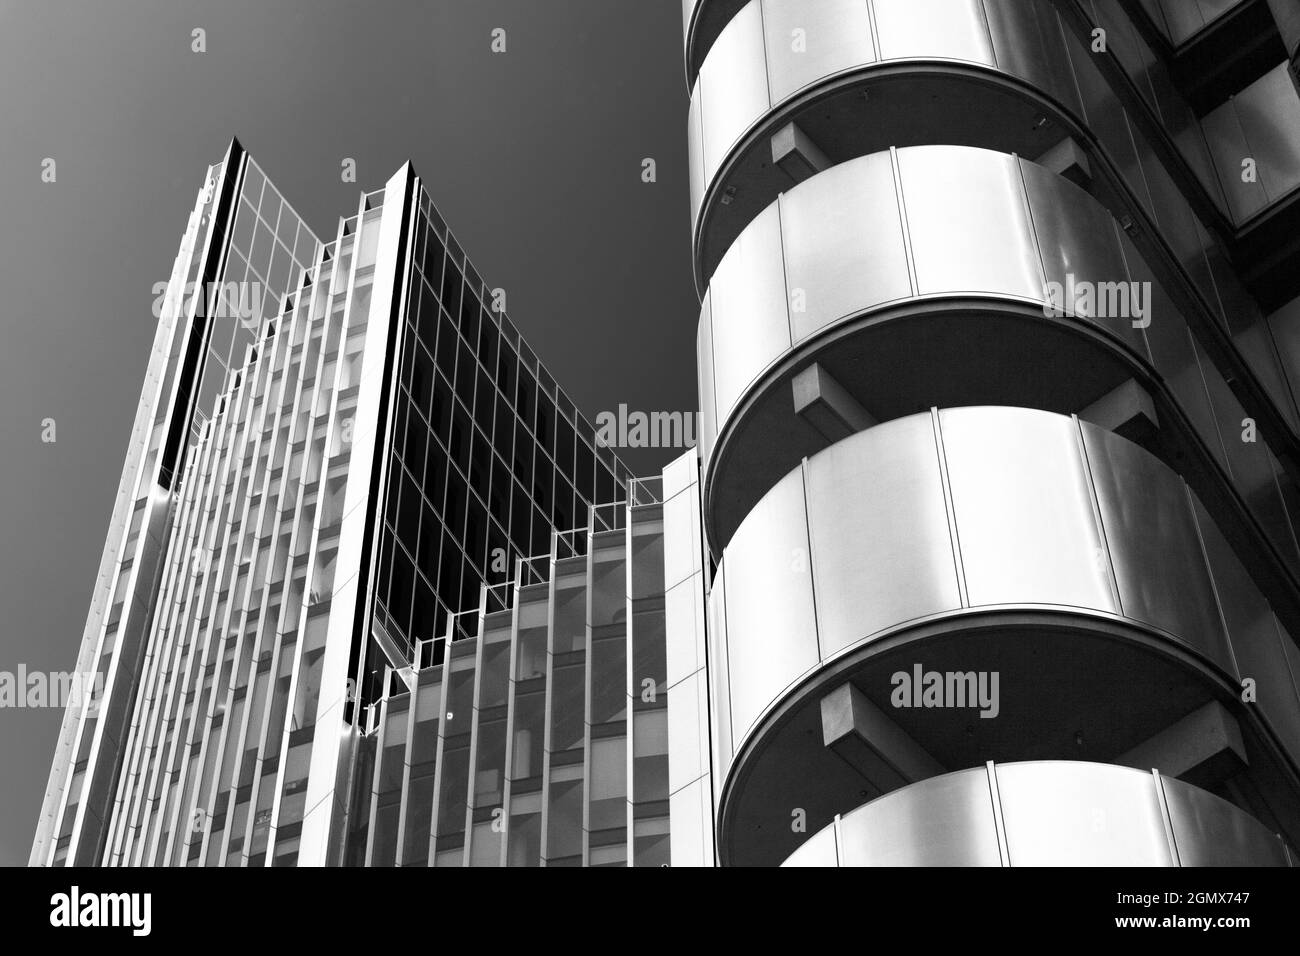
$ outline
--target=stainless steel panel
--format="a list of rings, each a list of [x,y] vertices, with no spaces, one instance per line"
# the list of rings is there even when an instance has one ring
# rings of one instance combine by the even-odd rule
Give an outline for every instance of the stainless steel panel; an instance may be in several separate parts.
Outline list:
[[[1146,202],[1145,188],[1125,109],[1109,82],[1101,73],[1097,63],[1098,58],[1084,45],[1071,38],[1067,48],[1085,109],[1084,119],[1104,148],[1121,175],[1141,201]]]
[[[1288,664],[1293,687],[1295,705],[1291,710],[1293,723],[1297,722],[1296,715],[1300,714],[1300,651],[1294,639],[1275,615],[1274,620],[1279,641]],[[1300,764],[1300,735],[1293,726],[1288,729],[1279,728],[1279,734],[1282,738],[1283,745],[1289,753],[1293,761]]]
[[[1294,397],[1300,395],[1300,297],[1297,297],[1270,314],[1267,319],[1267,323],[1270,335],[1259,337],[1264,341],[1271,338],[1277,348],[1278,356],[1286,377],[1290,394]]]
[[[916,415],[883,424],[838,443],[809,461],[807,476],[808,507],[821,648],[824,657],[892,624],[962,606],[933,429],[929,415]]]
[[[702,303],[697,339],[697,361],[698,393],[701,406],[697,442],[701,461],[707,470],[717,432],[716,398],[714,380],[714,357],[712,327],[712,295],[706,290]]]
[[[1268,197],[1262,181],[1242,182],[1242,160],[1252,156],[1233,101],[1229,100],[1202,117],[1201,124],[1218,177],[1227,199],[1232,217],[1238,224],[1268,203]]]
[[[692,217],[693,222],[702,204],[708,181],[705,171],[704,144],[704,133],[702,111],[702,94],[698,79],[693,89],[689,108],[687,125],[689,177]]]
[[[838,859],[835,828],[833,825],[816,832],[780,865],[787,867],[835,867],[840,865]]]
[[[1269,202],[1275,202],[1300,184],[1300,98],[1289,74],[1288,65],[1284,61],[1237,94],[1232,101],[1250,151],[1248,155],[1256,161],[1260,182],[1264,188]]]
[[[1262,824],[1230,803],[1206,791],[1172,777],[1162,777],[1161,780],[1181,866],[1187,867],[1208,866],[1288,866],[1282,842]]]
[[[1078,762],[1046,761],[997,765],[996,777],[1011,866],[1173,866],[1154,777],[1150,773],[1114,766]]]
[[[709,841],[712,835],[712,810],[709,794],[709,779],[705,777],[695,781],[672,794],[669,799],[671,824],[670,836],[672,866],[714,866],[713,849]]]
[[[700,580],[696,578],[684,581],[668,588],[665,595],[666,656],[666,681],[670,688],[684,677],[703,669],[704,611]]]
[[[1129,274],[1112,215],[1088,194],[1049,170],[1030,161],[1022,161],[1021,166],[1034,229],[1041,254],[1046,281],[1056,283],[1065,290],[1072,275],[1075,288],[1086,288],[1078,283],[1123,283],[1129,281]],[[1129,317],[1100,317],[1095,295],[1091,301],[1060,302],[1067,312],[1094,319],[1101,328],[1117,336],[1145,357],[1146,353],[1140,331],[1134,329]]]
[[[1269,723],[1294,757],[1300,744],[1300,704],[1297,700],[1296,687],[1282,641],[1292,640],[1277,621],[1275,615],[1270,612],[1269,619],[1273,626],[1271,635],[1263,625],[1258,629],[1259,641],[1233,643],[1243,681],[1249,678],[1255,682],[1255,692],[1258,703]]]
[[[766,47],[770,97],[777,103],[818,79],[852,67],[875,62],[876,55],[871,33],[870,16],[866,0],[819,0],[816,4],[802,0],[761,0]]]
[[[1087,422],[1080,423],[1124,615],[1165,629],[1212,659],[1222,656],[1224,637],[1184,482],[1166,466],[1124,438]]]
[[[1049,603],[1117,611],[1073,420],[1033,410],[1012,408],[963,408],[940,411],[940,421],[967,589],[972,606],[1001,603]]]
[[[769,108],[760,5],[755,1],[740,11],[722,32],[701,69],[697,88],[701,101],[701,117],[704,133],[704,181],[710,180],[721,162],[742,132]]]
[[[1230,646],[1243,649],[1267,640],[1272,627],[1272,616],[1268,603],[1203,505],[1194,500],[1194,512],[1206,554],[1218,604],[1225,622]],[[1221,658],[1217,661],[1237,681],[1241,676],[1237,663],[1245,663],[1239,653],[1235,662],[1230,655],[1226,661]]]
[[[996,799],[985,768],[975,768],[935,777],[890,793],[841,817],[838,828],[826,826],[786,860],[786,866],[1001,866],[996,814],[1000,811],[1010,866],[1164,866],[1289,865],[1281,843],[1266,827],[1232,804],[1182,781],[1109,764],[1062,761],[1036,761],[996,765]],[[1171,831],[1179,854],[1176,860],[1170,845]]]
[[[1197,0],[1161,0],[1170,39],[1175,45],[1180,43],[1202,28],[1204,20]]]
[[[980,0],[872,0],[882,59],[893,59],[906,57],[945,58],[994,65],[994,54]]]
[[[911,288],[890,157],[887,152],[869,155],[834,167],[800,185],[780,200],[791,324],[796,342],[842,317],[910,294]]]
[[[1043,4],[1038,0],[985,0],[984,7],[997,67],[1043,88],[1071,110],[1081,114],[1081,103],[1064,50],[1058,15],[1052,6]]]
[[[755,507],[737,532],[724,556],[727,576],[726,598],[727,636],[732,727],[737,739],[790,682],[819,662],[805,512],[803,471],[798,469],[779,482]]]
[[[713,732],[712,771],[718,780],[724,779],[733,757],[735,748],[732,730],[726,598],[725,566],[719,564],[707,600],[708,624],[707,636],[709,657],[708,671],[711,691],[711,728]]]
[[[997,832],[987,773],[982,767],[939,776],[894,792],[856,809],[841,819],[841,866],[1001,866]]]
[[[774,202],[740,235],[719,264],[709,287],[712,319],[712,347],[714,359],[714,399],[721,419],[725,419],[745,389],[763,368],[786,352],[791,344],[786,304],[787,293],[782,253],[781,212],[779,205]]]
[[[700,521],[697,498],[691,489],[671,497],[663,505],[663,577],[665,588],[670,589],[700,571],[701,560],[699,547]]]
[[[1040,299],[1044,285],[1042,268],[1025,205],[1023,186],[1015,159],[1003,154],[967,147],[916,147],[897,151],[918,290],[921,294],[986,292]]]

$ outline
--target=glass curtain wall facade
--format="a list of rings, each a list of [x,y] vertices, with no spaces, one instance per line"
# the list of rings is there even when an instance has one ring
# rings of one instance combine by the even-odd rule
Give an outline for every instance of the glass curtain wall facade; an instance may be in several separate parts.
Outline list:
[[[548,553],[517,559],[510,580],[493,587],[481,586],[479,607],[451,617],[440,635],[421,640],[411,674],[386,667],[384,688],[361,742],[356,805],[344,863],[374,866],[669,866],[669,740],[662,481],[635,482],[630,504],[594,507],[584,529],[551,533]]]
[[[78,671],[103,675],[104,693],[68,708],[30,860],[37,865],[310,865],[355,858],[346,841],[367,812],[352,805],[361,761],[368,761],[369,730],[395,672],[415,690],[450,647],[454,666],[477,609],[500,614],[509,604],[523,558],[584,556],[588,535],[625,534],[628,473],[542,367],[442,222],[409,163],[341,220],[330,242],[312,233],[236,141],[209,170],[160,301],[158,329],[79,657]],[[500,719],[485,732],[478,780],[504,775],[498,746],[506,729]],[[487,795],[463,780],[437,813],[454,827],[452,806],[487,807]],[[602,745],[593,792],[621,794]],[[621,706],[598,708],[601,729],[627,719]],[[598,642],[602,680],[617,655]],[[461,715],[500,707],[474,696]],[[585,532],[554,540],[554,531],[577,525]],[[438,853],[450,854],[456,839],[447,830]],[[578,715],[590,694],[579,684]]]
[[[684,0],[694,264],[700,293],[701,509],[708,554],[708,668],[716,861],[724,864],[1075,863],[1293,863],[1300,840],[1300,567],[1297,427],[1300,167],[1300,98],[1288,72],[1296,25],[1280,3],[1121,3],[1116,0]]]

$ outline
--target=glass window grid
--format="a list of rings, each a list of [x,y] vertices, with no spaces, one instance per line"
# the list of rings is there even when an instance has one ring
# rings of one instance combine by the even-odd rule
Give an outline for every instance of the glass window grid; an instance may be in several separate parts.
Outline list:
[[[627,471],[607,466],[610,455],[595,446],[594,433],[503,315],[492,310],[491,293],[453,238],[434,219],[424,193],[413,251],[413,269],[420,281],[412,283],[408,303],[393,442],[385,526],[387,538],[376,591],[390,624],[409,628],[420,608],[399,591],[407,579],[433,590],[438,619],[477,606],[480,585],[494,583],[502,574],[491,569],[496,547],[507,554],[505,576],[513,573],[513,558],[549,552],[551,529],[566,530],[584,522],[593,497],[623,497],[618,488]],[[419,505],[403,506],[404,495],[419,495]],[[417,521],[419,528],[403,529],[402,521]]]

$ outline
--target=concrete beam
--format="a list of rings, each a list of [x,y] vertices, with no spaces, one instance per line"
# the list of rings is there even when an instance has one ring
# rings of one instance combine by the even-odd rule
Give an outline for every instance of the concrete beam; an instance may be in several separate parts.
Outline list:
[[[1079,418],[1111,431],[1140,444],[1150,439],[1159,428],[1158,416],[1153,401],[1148,393],[1133,379],[1129,379],[1077,413]]]
[[[822,367],[814,363],[794,376],[792,383],[794,410],[829,440],[833,442],[879,423]]]
[[[771,139],[772,162],[786,172],[796,185],[830,166],[831,162],[822,151],[795,123],[791,122],[774,134]]]
[[[882,711],[873,704],[852,683],[846,683],[820,699],[824,745],[856,770],[873,788],[872,797],[945,772],[944,768]]]
[[[1088,188],[1092,179],[1092,175],[1088,158],[1084,151],[1073,138],[1066,137],[1038,157],[1034,162],[1045,167],[1084,188]]]
[[[1212,700],[1116,759],[1116,763],[1142,770],[1156,769],[1163,775],[1175,777],[1201,787],[1213,787],[1245,768],[1248,762],[1239,726],[1235,718],[1217,701]]]

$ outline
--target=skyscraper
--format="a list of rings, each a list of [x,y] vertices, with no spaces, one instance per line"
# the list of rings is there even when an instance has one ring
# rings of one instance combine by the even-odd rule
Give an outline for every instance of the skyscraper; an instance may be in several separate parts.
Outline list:
[[[209,169],[158,308],[158,329],[77,666],[78,672],[97,675],[103,690],[67,709],[32,855],[33,863],[230,865],[340,862],[357,856],[346,844],[367,793],[376,719],[394,678],[415,693],[424,666],[459,671],[459,638],[477,638],[477,617],[498,622],[516,575],[536,553],[563,559],[586,554],[587,533],[625,533],[628,472],[553,381],[503,312],[503,291],[486,287],[451,236],[409,164],[361,201],[328,242],[316,238],[236,141],[221,162]],[[446,807],[476,808],[462,781]],[[438,832],[445,846],[464,837],[464,820]],[[448,725],[449,760],[465,748]]]
[[[694,262],[703,300],[699,332],[703,524],[715,569],[709,594],[716,844],[721,864],[1177,864],[1293,862],[1300,831],[1300,677],[1296,477],[1300,299],[1300,103],[1287,62],[1296,42],[1293,4],[1081,0],[685,0]]]

